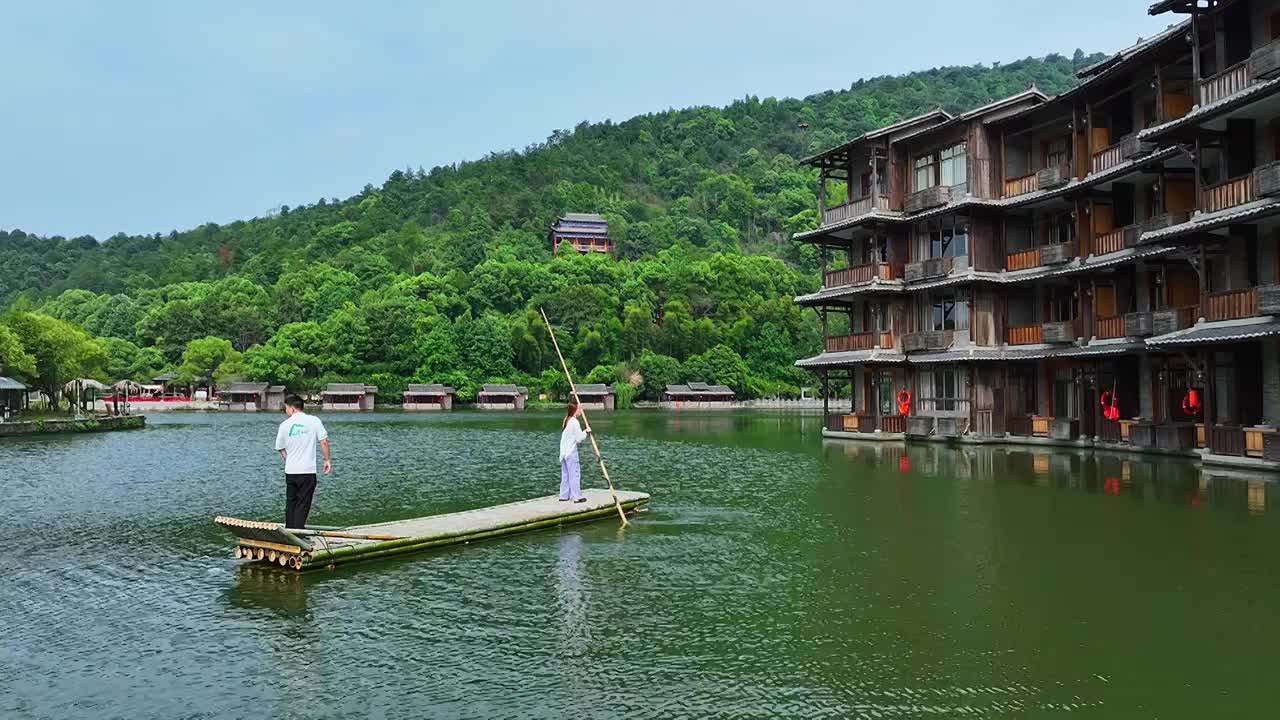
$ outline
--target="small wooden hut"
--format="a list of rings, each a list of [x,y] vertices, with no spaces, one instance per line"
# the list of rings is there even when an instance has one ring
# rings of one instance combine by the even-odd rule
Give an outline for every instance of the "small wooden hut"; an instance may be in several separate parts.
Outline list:
[[[732,389],[723,385],[711,385],[700,382],[691,382],[686,385],[668,385],[659,403],[660,407],[664,409],[717,409],[733,407],[736,395]]]
[[[18,412],[28,409],[30,404],[29,396],[30,391],[23,383],[8,377],[0,376],[0,422],[15,416]]]
[[[263,411],[278,411],[283,409],[285,387],[280,385],[270,385],[264,382],[233,382],[218,392],[220,409],[231,411],[250,412]]]
[[[330,383],[322,393],[322,409],[328,411],[354,411],[373,410],[377,390],[376,386],[359,383]]]
[[[511,384],[485,384],[476,396],[475,407],[482,410],[524,410],[528,391],[524,388]]]
[[[407,411],[446,411],[451,410],[456,392],[453,387],[436,384],[410,384],[403,394],[402,408]]]
[[[612,388],[603,384],[578,384],[575,389],[578,398],[585,410],[615,410],[615,396]]]

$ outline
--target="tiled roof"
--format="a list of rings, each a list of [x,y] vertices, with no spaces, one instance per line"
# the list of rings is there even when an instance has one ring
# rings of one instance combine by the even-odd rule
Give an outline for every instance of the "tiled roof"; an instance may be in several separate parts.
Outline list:
[[[1194,215],[1186,222],[1158,230],[1145,232],[1141,237],[1142,243],[1170,239],[1186,234],[1211,230],[1246,220],[1280,214],[1280,198],[1264,198],[1216,212]]]
[[[612,394],[613,390],[604,384],[575,384],[575,390],[580,395],[603,395]]]
[[[228,393],[266,393],[270,385],[265,382],[258,383],[248,382],[235,382],[225,387],[221,392]]]
[[[733,390],[727,386],[719,385],[709,385],[705,383],[697,382],[692,382],[687,385],[666,385],[666,394],[673,395],[712,395],[716,396],[729,395],[734,395]]]
[[[823,353],[819,355],[797,361],[795,365],[802,368],[817,368],[850,364],[873,363],[903,363],[906,359],[903,354],[895,350],[874,349],[869,350],[829,353]]]
[[[878,138],[909,127],[918,124],[932,120],[945,121],[952,119],[952,115],[940,109],[935,110],[898,121],[886,126],[866,132],[837,146],[800,160],[800,164],[810,164],[821,158],[853,147],[862,142]]]
[[[481,394],[510,395],[520,394],[520,390],[515,384],[483,384]]]
[[[1209,104],[1197,106],[1184,116],[1140,131],[1137,136],[1143,140],[1151,139],[1176,129],[1207,120],[1251,102],[1253,99],[1280,91],[1280,77],[1254,84],[1236,93]]]
[[[1206,344],[1256,339],[1266,337],[1280,335],[1280,319],[1268,316],[1260,318],[1250,318],[1246,320],[1199,324],[1186,329],[1148,339],[1147,344],[1154,346]]]
[[[0,390],[26,390],[27,386],[18,381],[8,377],[0,376]]]
[[[445,394],[455,394],[455,388],[438,384],[409,384],[406,389],[405,394],[422,394],[426,395]]]

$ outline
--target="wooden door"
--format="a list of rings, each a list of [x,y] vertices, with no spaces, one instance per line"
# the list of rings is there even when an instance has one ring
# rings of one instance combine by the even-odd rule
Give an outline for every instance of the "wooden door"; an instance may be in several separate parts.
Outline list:
[[[1116,292],[1114,286],[1100,286],[1095,289],[1095,302],[1096,317],[1101,318],[1113,317],[1117,315],[1116,308]]]
[[[1092,220],[1092,229],[1095,236],[1107,233],[1115,229],[1114,210],[1112,206],[1108,204],[1093,203],[1091,212]]]
[[[1166,179],[1164,187],[1164,208],[1167,213],[1189,212],[1195,209],[1194,181],[1188,180],[1178,180]]]

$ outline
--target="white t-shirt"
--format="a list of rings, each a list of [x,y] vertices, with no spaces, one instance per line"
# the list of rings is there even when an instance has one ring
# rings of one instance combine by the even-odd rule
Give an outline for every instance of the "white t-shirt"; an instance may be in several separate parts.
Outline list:
[[[569,419],[563,428],[560,441],[559,458],[561,462],[571,456],[577,456],[577,445],[583,441],[587,436],[586,432],[582,429],[578,419],[575,417]]]
[[[317,445],[319,441],[327,439],[327,432],[319,419],[300,411],[295,413],[280,423],[275,444],[275,450],[286,450],[285,474],[313,474],[317,472],[316,457]]]

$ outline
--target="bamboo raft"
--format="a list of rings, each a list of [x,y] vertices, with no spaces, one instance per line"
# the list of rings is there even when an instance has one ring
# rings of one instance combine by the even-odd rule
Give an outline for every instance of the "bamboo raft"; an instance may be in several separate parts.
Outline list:
[[[605,518],[618,512],[608,490],[586,489],[584,503],[561,502],[555,495],[479,509],[375,524],[335,528],[286,529],[281,523],[253,521],[221,516],[213,520],[238,538],[238,543],[232,552],[235,558],[300,571],[331,567],[341,564],[380,558],[554,526]],[[632,513],[651,499],[647,493],[617,491],[618,501],[625,512]]]

